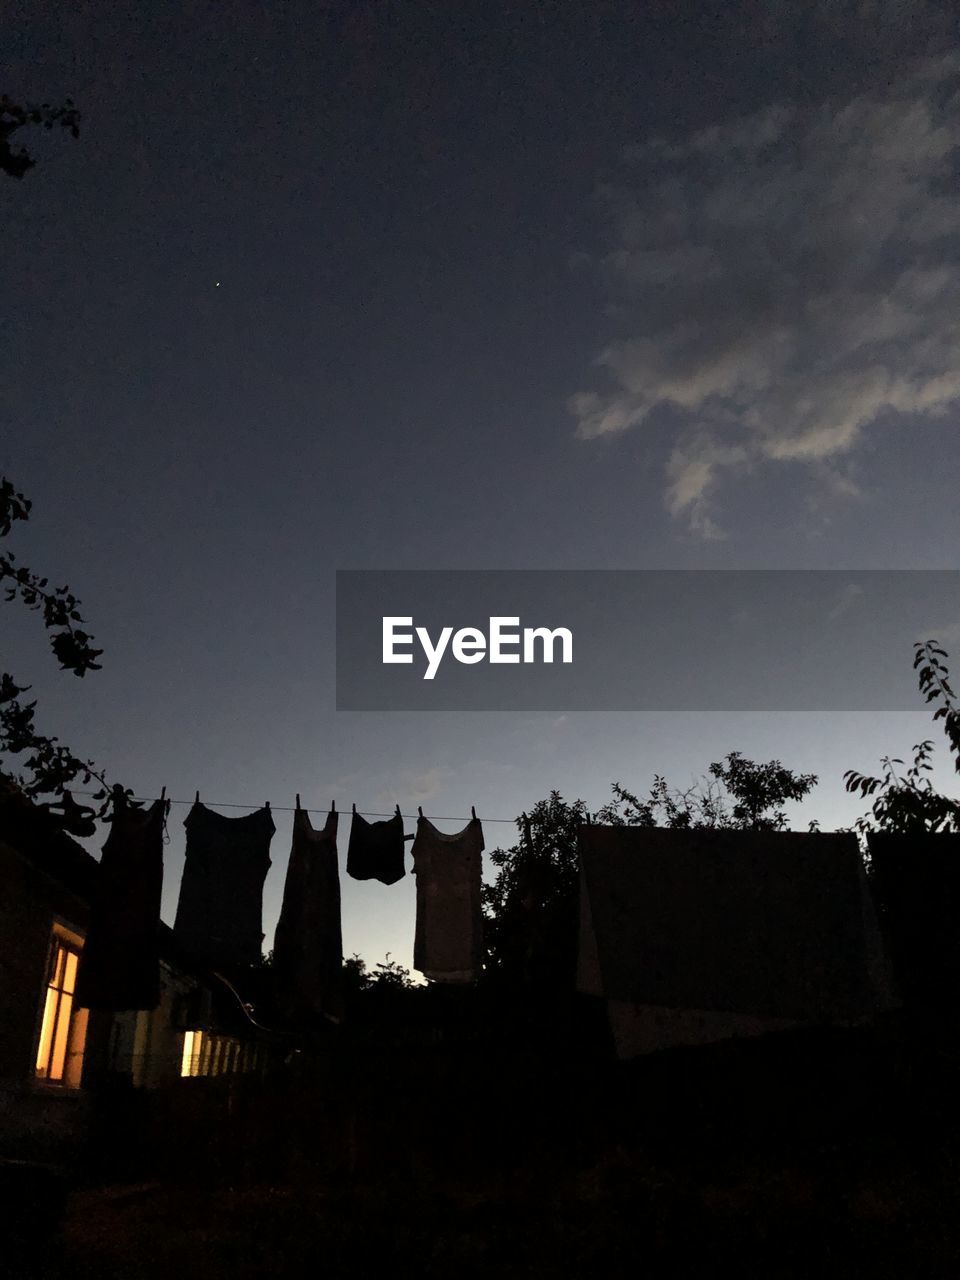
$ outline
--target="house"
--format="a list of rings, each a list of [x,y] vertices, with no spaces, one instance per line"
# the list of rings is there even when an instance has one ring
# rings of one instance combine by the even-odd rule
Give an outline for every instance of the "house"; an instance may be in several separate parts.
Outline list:
[[[604,999],[619,1058],[631,1058],[661,1049],[806,1028],[863,1025],[897,1004],[858,845],[852,834],[626,828],[587,825],[580,829],[581,909],[577,988]]]
[[[234,992],[186,958],[169,928],[160,924],[160,1004],[154,1009],[113,1013],[79,1008],[73,998],[101,864],[58,826],[50,814],[7,780],[0,778],[0,1051],[0,1160],[69,1160],[88,1131],[92,1100],[111,1090],[176,1088],[195,1077],[258,1071],[266,1064],[265,1043]]]

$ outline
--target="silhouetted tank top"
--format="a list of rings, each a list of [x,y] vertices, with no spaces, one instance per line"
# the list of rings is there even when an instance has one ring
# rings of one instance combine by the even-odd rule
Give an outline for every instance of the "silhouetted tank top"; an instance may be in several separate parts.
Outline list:
[[[322,830],[315,831],[306,812],[298,807],[294,815],[291,851],[286,874],[282,906],[275,934],[273,966],[278,1007],[288,1022],[299,1023],[321,1014],[338,1020],[342,1015],[342,951],[341,906],[337,845],[338,813],[331,811]]]

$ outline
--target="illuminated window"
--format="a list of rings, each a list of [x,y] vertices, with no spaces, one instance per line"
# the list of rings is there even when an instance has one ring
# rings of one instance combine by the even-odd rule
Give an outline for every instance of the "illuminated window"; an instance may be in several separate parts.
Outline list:
[[[199,1067],[200,1057],[203,1045],[203,1032],[199,1030],[185,1031],[181,1069],[181,1077],[195,1076],[199,1074]]]
[[[78,937],[58,928],[54,933],[51,949],[42,1021],[36,1061],[36,1079],[72,1088],[79,1088],[87,1023],[87,1009],[74,1009],[74,992],[82,942]]]

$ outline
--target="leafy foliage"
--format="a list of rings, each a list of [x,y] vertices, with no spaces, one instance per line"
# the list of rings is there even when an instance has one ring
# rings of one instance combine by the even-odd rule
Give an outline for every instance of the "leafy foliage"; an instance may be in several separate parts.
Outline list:
[[[486,968],[488,975],[551,981],[572,977],[575,953],[578,883],[577,835],[579,827],[590,819],[584,801],[567,802],[554,790],[517,821],[518,841],[508,849],[494,849],[489,858],[498,871],[495,882],[481,888],[485,920]]]
[[[53,633],[50,640],[52,649],[62,668],[82,677],[89,670],[101,669],[96,660],[103,652],[92,647],[92,637],[75,625],[84,621],[79,611],[79,602],[67,586],[50,588],[48,579],[34,574],[27,566],[15,564],[16,558],[10,553],[0,555],[0,582],[7,580],[13,584],[5,588],[5,597],[8,603],[18,599],[31,610],[42,611],[44,626]],[[5,477],[0,477],[0,537],[9,536],[16,522],[27,522],[33,504]]]
[[[860,818],[854,826],[862,833],[872,830],[904,833],[960,831],[960,803],[936,791],[928,775],[933,771],[934,742],[929,739],[913,746],[914,759],[905,772],[896,768],[906,763],[900,758],[883,757],[881,776],[865,775],[850,769],[844,775],[846,791],[874,799],[869,813]],[[950,683],[946,660],[948,655],[935,641],[929,640],[915,644],[913,667],[918,673],[919,689],[928,704],[935,704],[934,721],[941,721],[953,754],[955,769],[960,772],[960,709]]]
[[[73,138],[78,138],[80,114],[71,99],[66,99],[62,106],[53,107],[48,103],[20,106],[3,94],[0,98],[0,172],[21,180],[36,163],[24,148],[15,149],[11,144],[12,135],[19,129],[32,125],[50,130],[57,126],[67,129]]]
[[[671,789],[663,776],[657,775],[646,799],[642,799],[619,783],[613,783],[614,800],[597,812],[598,821],[614,825],[687,829],[784,830],[788,821],[784,803],[803,800],[818,783],[817,775],[796,773],[775,760],[759,764],[746,758],[739,752],[730,752],[723,760],[710,764],[708,775],[686,790]]]
[[[928,704],[935,703],[934,722],[941,720],[954,757],[955,772],[960,772],[960,709],[957,705],[956,698],[949,681],[949,673],[944,660],[949,656],[935,641],[928,641],[916,644],[913,666],[918,672],[919,689]]]
[[[343,978],[345,988],[348,994],[357,994],[380,990],[408,990],[416,987],[409,970],[391,959],[389,951],[383,960],[377,963],[373,972],[368,969],[365,961],[357,953],[343,961]]]
[[[60,794],[78,778],[87,786],[95,779],[102,785],[95,798],[100,802],[103,815],[111,801],[111,790],[102,774],[91,761],[80,758],[53,737],[40,733],[35,724],[36,702],[22,699],[31,686],[18,684],[10,673],[0,673],[0,756],[7,772],[6,757],[18,757],[17,770],[7,774],[29,795]],[[18,600],[30,610],[40,613],[45,628],[50,634],[50,647],[62,670],[67,670],[82,678],[88,671],[99,670],[102,651],[93,647],[92,638],[82,627],[80,603],[67,586],[50,588],[48,579],[35,574],[10,553],[0,554],[0,582],[6,582],[5,599],[9,604]],[[0,478],[0,538],[9,535],[17,523],[28,521],[33,504],[6,478]]]

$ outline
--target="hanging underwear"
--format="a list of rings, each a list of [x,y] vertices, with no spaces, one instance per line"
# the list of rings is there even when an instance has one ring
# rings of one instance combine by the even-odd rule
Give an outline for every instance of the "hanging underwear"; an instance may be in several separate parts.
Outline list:
[[[283,900],[274,940],[273,966],[278,1007],[288,1022],[299,1023],[321,1014],[338,1021],[342,1015],[342,952],[341,907],[337,844],[338,813],[332,809],[322,830],[314,830],[307,813],[298,806],[294,814],[291,851],[285,879]]]
[[[91,908],[90,920],[78,973],[75,996],[78,1006],[111,1011],[155,1009],[159,1003],[159,941],[163,862],[163,828],[167,802],[158,799],[148,810],[134,807],[123,801],[115,804],[110,828],[101,856]]]
[[[475,818],[460,832],[450,835],[442,833],[427,819],[420,816],[412,851],[417,882],[416,922],[413,966],[431,980],[447,982],[472,982],[480,976],[483,951],[481,889],[483,834],[480,821]]]
[[[347,859],[347,872],[353,878],[360,880],[376,879],[387,885],[395,883],[405,875],[403,821],[398,808],[395,815],[388,820],[369,823],[357,812],[353,812]]]

